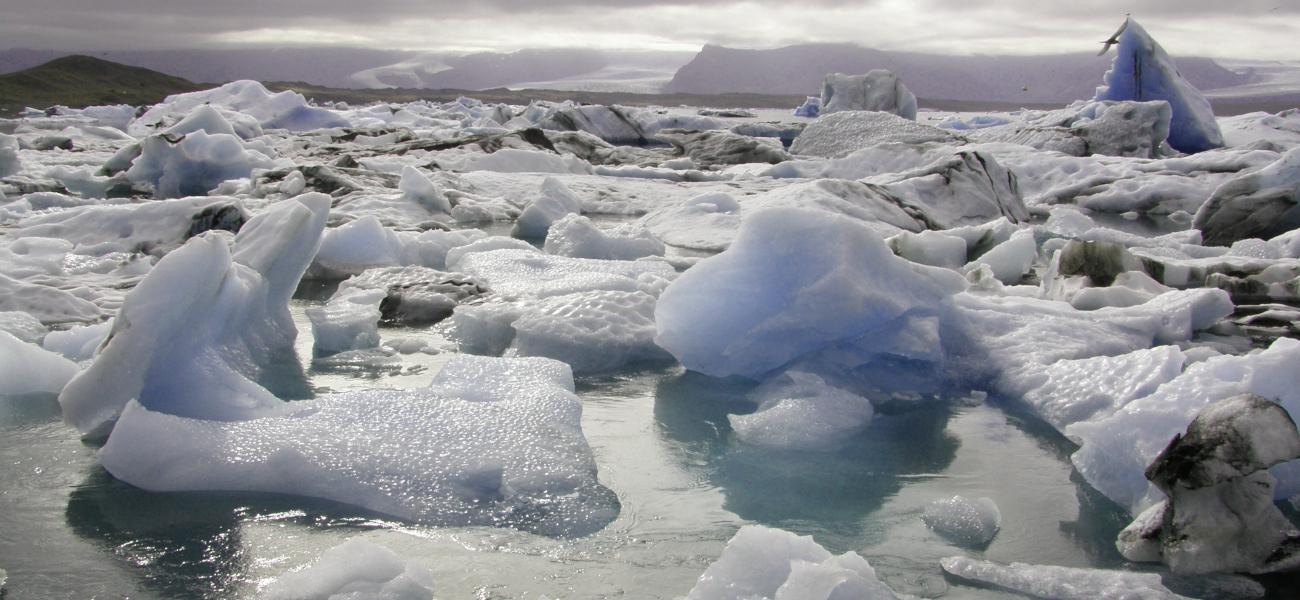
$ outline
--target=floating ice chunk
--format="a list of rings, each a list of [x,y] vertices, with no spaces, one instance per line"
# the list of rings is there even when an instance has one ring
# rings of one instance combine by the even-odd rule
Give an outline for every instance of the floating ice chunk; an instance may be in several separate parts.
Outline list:
[[[405,561],[392,550],[359,538],[354,538],[324,552],[315,562],[303,569],[286,573],[261,590],[258,595],[269,600],[433,600],[433,576],[427,568],[419,566],[415,561]]]
[[[814,118],[818,117],[821,111],[821,98],[817,96],[808,96],[802,104],[793,111],[793,116],[799,117]]]
[[[595,461],[580,428],[582,404],[574,393],[572,375],[565,364],[541,358],[502,359],[462,355],[451,358],[427,388],[347,393],[288,403],[280,414],[240,421],[214,421],[163,414],[130,401],[99,456],[110,474],[135,486],[154,491],[222,490],[279,493],[320,498],[360,507],[400,519],[436,525],[491,525],[515,527],[548,535],[582,535],[598,530],[618,515],[617,497],[597,482]]]
[[[23,171],[24,167],[18,156],[19,146],[17,139],[13,136],[4,134],[0,134],[0,177],[7,177]]]
[[[475,253],[506,249],[514,249],[532,252],[537,250],[532,244],[519,239],[503,236],[489,236],[472,241],[466,244],[454,247],[447,251],[445,261],[448,268],[455,268],[463,258]]]
[[[839,443],[863,430],[873,417],[874,410],[868,399],[828,384],[820,377],[811,373],[788,371],[764,384],[752,392],[750,397],[758,402],[759,406],[756,412],[745,415],[732,415],[728,417],[734,431],[741,440],[756,445],[786,449],[832,449]]]
[[[501,356],[513,343],[515,331],[512,325],[522,315],[522,309],[514,304],[504,303],[490,303],[481,305],[467,306],[454,312],[451,319],[454,327],[454,336],[462,353],[490,356]]]
[[[166,129],[165,133],[177,138],[197,131],[202,131],[210,135],[216,134],[237,135],[235,128],[220,112],[210,105],[205,104],[197,107],[177,123]]]
[[[102,311],[93,303],[67,291],[46,285],[34,284],[14,279],[0,273],[0,311],[18,311],[27,313],[35,317],[45,324],[69,322],[90,322],[97,321],[104,316]]]
[[[514,227],[513,234],[518,237],[538,239],[544,239],[551,224],[568,214],[581,212],[581,202],[563,182],[553,177],[548,177],[543,180],[539,194],[521,213]]]
[[[1041,368],[1027,368],[1009,374],[1002,379],[1005,386],[1024,390],[1023,401],[1039,416],[1063,432],[1071,424],[1105,417],[1132,401],[1150,395],[1161,385],[1179,376],[1187,358],[1177,346],[1165,345],[1112,356],[1060,360]]]
[[[348,121],[328,110],[310,106],[300,93],[289,91],[272,93],[259,82],[246,80],[232,82],[212,89],[170,96],[135,119],[128,128],[128,133],[139,138],[153,133],[152,128],[169,125],[173,121],[191,113],[194,109],[205,104],[251,116],[264,128],[285,129],[298,132],[324,128],[348,126]]]
[[[349,290],[346,294],[337,294],[324,306],[307,308],[306,315],[311,323],[314,337],[313,350],[315,356],[321,357],[345,351],[378,347],[380,340],[378,325],[381,315],[379,305],[386,295],[386,290]]]
[[[329,230],[325,233],[314,261],[317,266],[331,272],[354,274],[370,268],[402,265],[403,243],[396,233],[385,227],[375,216],[366,216]]]
[[[1205,245],[1228,245],[1236,241],[1249,238],[1272,238],[1300,228],[1300,146],[1284,154],[1274,162],[1258,170],[1239,175],[1219,186],[1208,200],[1197,210],[1191,227],[1201,230]]]
[[[548,297],[523,309],[512,325],[515,332],[513,347],[519,356],[542,356],[567,362],[577,374],[612,370],[633,362],[668,358],[667,354],[654,343],[654,297],[641,291],[595,291]]]
[[[54,331],[45,336],[42,345],[46,350],[58,353],[72,361],[77,362],[91,360],[111,330],[112,320],[97,324],[81,326],[61,331]]]
[[[993,500],[986,497],[970,499],[960,495],[956,495],[950,498],[936,500],[926,505],[921,519],[933,530],[959,544],[977,547],[986,546],[996,535],[1001,525],[1001,514]]]
[[[962,151],[942,157],[923,167],[894,174],[876,176],[867,181],[882,186],[888,193],[901,199],[900,203],[921,207],[934,229],[981,224],[1004,217],[1016,222],[1027,220],[1029,215],[1023,201],[1016,176],[997,162],[992,155],[982,152]]]
[[[158,198],[171,198],[194,195],[205,195],[223,181],[249,176],[253,168],[269,168],[273,166],[272,159],[260,152],[246,148],[237,136],[226,134],[208,134],[200,130],[177,138],[165,135],[150,136],[141,142],[141,153],[125,173],[129,180],[153,185]]]
[[[1049,111],[1022,111],[1018,119],[1004,124],[974,130],[964,134],[973,141],[1010,143],[1082,157],[1101,155],[1143,158],[1158,158],[1170,131],[1171,112],[1168,103],[1157,100],[1148,102],[1126,101],[1078,101],[1065,108]]]
[[[970,271],[986,264],[991,270],[994,277],[1003,283],[1009,285],[1018,283],[1031,269],[1037,257],[1038,249],[1033,229],[1022,229],[1013,234],[1008,240],[999,244],[966,265],[965,270]]]
[[[948,557],[940,561],[943,571],[959,579],[1006,590],[1045,600],[1189,600],[1200,597],[1243,599],[1264,597],[1264,588],[1259,584],[1245,577],[1221,576],[1210,578],[1169,578],[1158,573],[1078,568],[1017,563],[1003,564],[963,557]],[[1188,591],[1189,595],[1181,595],[1170,588]]]
[[[645,144],[656,127],[656,120],[652,114],[643,110],[615,105],[611,106],[592,105],[580,106],[565,103],[552,108],[537,122],[542,129],[564,131],[582,131],[593,134],[605,141],[614,144]]]
[[[820,212],[795,209],[771,209],[752,214],[745,221],[729,250],[694,265],[665,290],[656,309],[657,342],[690,369],[713,376],[739,375],[756,378],[803,355],[843,341],[869,348],[882,343],[872,333],[895,324],[900,318],[935,312],[944,298],[965,288],[964,280],[954,272],[918,265],[895,256],[876,233],[852,220]]]
[[[544,245],[545,252],[562,256],[611,260],[632,260],[649,256],[663,256],[666,247],[643,226],[626,224],[607,230],[600,229],[587,217],[571,213],[554,222],[549,229]]]
[[[1173,148],[1189,154],[1223,146],[1223,138],[1210,103],[1189,83],[1179,73],[1173,61],[1156,41],[1134,19],[1128,18],[1119,37],[1116,55],[1111,67],[1104,76],[1104,85],[1097,89],[1095,100],[1133,100],[1140,101],[1163,100],[1169,103],[1172,113],[1168,141]]]
[[[815,156],[827,158],[838,158],[873,145],[890,142],[917,144],[929,142],[955,142],[955,136],[949,132],[885,112],[867,111],[842,111],[820,116],[800,133],[790,148],[791,154]]]
[[[705,131],[665,130],[656,135],[658,139],[672,144],[676,153],[689,157],[694,165],[702,169],[716,168],[720,166],[756,163],[776,164],[791,159],[778,140],[768,141],[727,131]]]
[[[485,295],[488,290],[463,274],[445,272],[418,266],[369,269],[342,282],[334,296],[342,296],[361,291],[379,291],[384,294],[378,304],[381,319],[386,323],[401,324],[424,324],[435,323],[449,317],[459,303]]]
[[[0,331],[0,395],[17,395],[33,393],[58,393],[79,370],[76,364],[57,354],[48,351],[35,344],[23,341],[5,331]]]
[[[21,311],[0,311],[0,331],[6,332],[24,342],[37,344],[41,344],[43,339],[47,337],[49,332],[43,324],[29,313]]]
[[[418,204],[431,212],[437,212],[450,213],[452,208],[450,202],[439,188],[426,176],[413,166],[408,165],[403,168],[398,186],[404,198]]]
[[[239,200],[227,197],[193,197],[160,202],[120,205],[89,205],[24,219],[16,230],[22,238],[34,237],[57,238],[70,241],[78,254],[101,255],[113,252],[143,252],[160,255],[170,251],[188,239],[205,231],[218,230],[237,232],[248,218]]]
[[[296,331],[286,305],[317,249],[331,200],[323,194],[309,194],[278,203],[249,221],[234,240],[233,251],[224,236],[210,234],[199,236],[164,257],[126,297],[107,339],[95,362],[70,383],[59,397],[65,420],[87,436],[105,435],[128,400],[136,400],[153,411],[193,418],[231,420],[279,412],[285,405],[256,381],[285,361],[297,365],[292,356]]]
[[[866,600],[894,600],[898,597],[879,580],[870,564],[854,552],[834,556],[810,537],[756,525],[750,525],[741,528],[729,542],[717,560],[707,568],[687,596],[687,600],[829,600],[841,598],[860,598]]]
[[[672,266],[663,261],[619,261],[573,258],[549,255],[533,249],[504,249],[468,254],[455,263],[454,267],[481,282],[495,292],[507,298],[534,297],[547,297],[585,291],[604,290],[635,291],[643,288],[639,280],[644,277],[655,276],[671,279],[677,275]]]
[[[1068,299],[1072,306],[1081,310],[1094,310],[1104,307],[1114,307],[1135,306],[1146,302],[1172,289],[1159,283],[1141,271],[1127,271],[1116,276],[1112,285],[1107,287],[1089,287],[1081,289]]]
[[[843,111],[879,111],[894,114],[913,121],[916,121],[917,105],[916,97],[908,90],[894,73],[883,69],[874,69],[863,75],[847,75],[839,73],[830,74],[825,77],[820,102],[820,114],[826,114]]]
[[[889,245],[899,256],[920,264],[955,269],[967,263],[967,243],[964,239],[936,231],[927,230],[917,233],[904,231],[888,240]]]
[[[1300,341],[1280,337],[1265,350],[1242,356],[1217,356],[1189,365],[1182,374],[1157,388],[1154,393],[1134,400],[1107,418],[1074,424],[1066,428],[1066,434],[1080,442],[1080,448],[1071,458],[1078,471],[1095,488],[1133,513],[1138,514],[1159,500],[1162,494],[1143,477],[1147,467],[1175,435],[1184,431],[1198,412],[1215,400],[1244,393],[1254,393],[1277,401],[1292,415],[1300,414],[1300,375],[1294,367],[1300,356]],[[1273,468],[1273,473],[1278,479],[1277,498],[1286,498],[1300,491],[1300,463],[1290,463]]]
[[[1274,403],[1250,393],[1210,403],[1192,420],[1185,435],[1176,436],[1147,469],[1146,475],[1168,498],[1142,514],[1120,534],[1117,545],[1126,558],[1137,561],[1164,562],[1176,573],[1247,572],[1257,573],[1293,569],[1300,564],[1300,551],[1294,547],[1300,536],[1294,526],[1274,504],[1274,478],[1265,470],[1275,464],[1300,458],[1300,433],[1287,411]]]

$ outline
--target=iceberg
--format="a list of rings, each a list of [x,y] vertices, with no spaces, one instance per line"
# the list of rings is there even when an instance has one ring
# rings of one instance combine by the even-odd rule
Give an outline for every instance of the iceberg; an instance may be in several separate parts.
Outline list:
[[[166,255],[126,297],[97,359],[67,385],[59,397],[65,420],[87,437],[99,437],[109,432],[128,401],[158,413],[198,419],[236,420],[281,412],[285,404],[256,382],[286,361],[296,366],[293,343],[297,333],[286,305],[317,249],[330,204],[329,196],[314,193],[283,201],[251,219],[231,241],[225,235],[209,233],[195,237],[180,248]]]
[[[310,106],[300,93],[289,91],[272,93],[257,81],[239,80],[212,89],[169,96],[161,103],[155,105],[132,121],[127,132],[138,138],[144,137],[160,126],[169,126],[189,115],[195,109],[204,104],[251,116],[262,128],[287,130],[297,132],[324,128],[345,127],[349,125],[348,121],[337,114],[326,109]]]
[[[545,239],[551,224],[568,214],[580,213],[581,209],[581,202],[563,182],[553,177],[548,177],[543,180],[538,196],[520,213],[513,230],[513,235],[524,238]]]
[[[754,413],[728,416],[734,433],[744,442],[761,446],[784,449],[832,450],[840,443],[866,428],[875,413],[871,402],[866,398],[826,383],[819,375],[799,371],[788,371],[755,389],[750,396],[760,404]]]
[[[1223,137],[1209,101],[1179,73],[1173,61],[1159,44],[1134,19],[1128,18],[1118,37],[1117,53],[1110,69],[1104,76],[1104,84],[1098,88],[1094,99],[1101,101],[1144,101],[1161,100],[1169,103],[1171,111],[1168,141],[1173,148],[1186,153],[1194,153],[1224,146]]]
[[[132,181],[154,185],[155,197],[172,198],[195,195],[205,195],[223,181],[249,176],[254,168],[270,168],[274,164],[271,158],[256,150],[248,149],[238,137],[228,134],[209,134],[201,130],[181,136],[158,135],[145,138],[141,143],[141,152],[126,172],[126,177]]]
[[[663,292],[655,312],[657,342],[691,370],[718,377],[733,375],[757,378],[804,355],[841,343],[864,349],[889,350],[888,338],[883,332],[909,318],[937,314],[944,299],[966,288],[963,277],[949,270],[919,265],[895,256],[882,239],[870,229],[850,219],[817,211],[786,208],[759,211],[746,218],[733,244],[721,254],[704,260],[682,274]]]
[[[820,100],[820,115],[843,111],[874,111],[891,113],[912,121],[916,121],[917,107],[916,97],[908,90],[894,73],[883,69],[876,69],[862,75],[847,75],[839,73],[830,74],[824,79],[822,93]]]
[[[58,393],[79,370],[76,364],[59,355],[44,349],[37,345],[23,341],[5,331],[0,331],[0,396],[29,394],[30,393]]]
[[[1192,222],[1192,227],[1201,231],[1205,245],[1226,246],[1243,239],[1256,238],[1269,239],[1286,233],[1300,227],[1300,146],[1290,150],[1263,168],[1236,176],[1219,186],[1212,195],[1197,211]]]
[[[553,536],[578,536],[600,529],[618,514],[618,500],[597,481],[595,460],[580,428],[582,404],[574,393],[571,371],[563,363],[541,358],[506,359],[463,355],[452,358],[425,388],[342,393],[289,403],[274,415],[247,415],[241,420],[209,420],[155,411],[134,400],[129,402],[98,457],[112,476],[150,491],[190,491],[213,490],[278,493],[332,500],[408,521],[437,525],[508,526]]]

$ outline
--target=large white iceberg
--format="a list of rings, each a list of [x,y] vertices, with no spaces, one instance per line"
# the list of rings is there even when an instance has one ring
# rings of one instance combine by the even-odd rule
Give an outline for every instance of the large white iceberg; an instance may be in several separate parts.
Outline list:
[[[824,78],[819,115],[848,110],[889,112],[910,120],[916,120],[917,108],[916,97],[908,90],[894,73],[883,69],[876,69],[862,75],[847,75],[840,73],[829,74]]]
[[[405,520],[438,525],[485,525],[510,526],[550,535],[584,535],[605,526],[619,512],[616,496],[597,482],[595,461],[580,428],[582,404],[574,393],[571,371],[563,363],[541,358],[506,359],[463,355],[451,359],[426,388],[353,392],[288,403],[279,414],[235,421],[204,420],[151,410],[131,400],[100,453],[100,461],[113,476],[144,489],[156,491],[223,490],[290,494],[332,500]]]
[[[314,193],[284,201],[247,222],[231,243],[223,234],[205,233],[165,256],[127,296],[96,362],[70,382],[59,397],[65,420],[89,437],[106,434],[128,401],[136,401],[148,409],[182,417],[205,419],[241,419],[280,412],[285,405],[256,381],[287,359],[291,363],[296,330],[286,306],[317,248],[329,208],[329,196]]]
[[[864,350],[889,350],[890,337],[884,333],[906,319],[936,314],[944,299],[965,288],[964,279],[953,271],[919,265],[895,256],[881,238],[870,229],[850,219],[821,212],[796,209],[771,209],[752,214],[745,221],[729,250],[698,263],[674,281],[662,295],[656,308],[657,342],[691,370],[714,376],[738,375],[757,378],[801,356],[842,343]]]
[[[1200,92],[1182,77],[1173,61],[1156,41],[1134,19],[1128,18],[1118,37],[1118,45],[1112,67],[1104,76],[1104,85],[1097,89],[1095,100],[1133,100],[1140,101],[1163,100],[1169,103],[1172,111],[1168,140],[1170,146],[1183,152],[1192,153],[1224,146],[1223,138],[1210,103]]]
[[[196,108],[206,104],[251,116],[264,128],[298,131],[347,126],[348,121],[332,111],[321,108],[310,106],[300,93],[289,91],[272,93],[257,81],[239,80],[212,89],[169,96],[161,103],[155,105],[135,119],[128,128],[128,133],[140,137],[153,133],[152,129],[162,126],[170,126],[187,116]]]

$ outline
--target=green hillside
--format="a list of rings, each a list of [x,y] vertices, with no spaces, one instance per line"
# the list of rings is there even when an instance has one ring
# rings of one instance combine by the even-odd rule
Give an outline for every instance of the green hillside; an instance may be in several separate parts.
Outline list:
[[[11,115],[27,107],[43,108],[57,104],[72,107],[125,103],[135,105],[157,103],[167,95],[196,90],[202,87],[190,81],[143,68],[128,66],[84,55],[74,55],[56,59],[41,65],[15,73],[0,75],[0,115]]]

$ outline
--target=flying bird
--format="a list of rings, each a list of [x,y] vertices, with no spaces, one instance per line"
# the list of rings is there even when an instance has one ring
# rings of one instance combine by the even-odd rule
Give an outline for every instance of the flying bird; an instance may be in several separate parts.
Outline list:
[[[1103,55],[1109,50],[1111,46],[1119,43],[1118,38],[1126,29],[1130,19],[1128,15],[1126,15],[1126,19],[1120,27],[1108,40],[1101,42],[1104,46],[1097,56]]]

